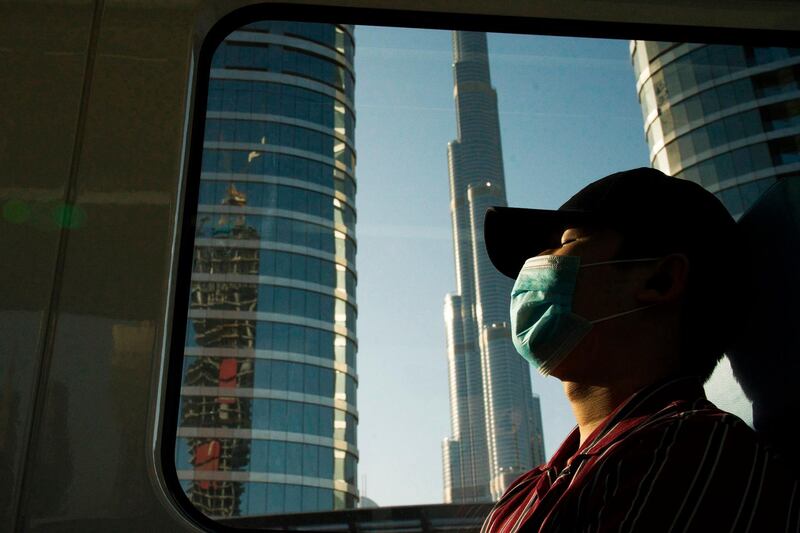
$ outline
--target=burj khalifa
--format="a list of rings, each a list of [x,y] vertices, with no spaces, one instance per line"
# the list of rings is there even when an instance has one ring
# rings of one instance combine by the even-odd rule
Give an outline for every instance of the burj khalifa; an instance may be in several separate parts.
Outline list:
[[[483,235],[483,222],[488,206],[507,206],[496,91],[491,86],[486,33],[455,31],[453,35],[454,94],[457,120],[457,139],[448,144],[450,201],[456,272],[456,291],[445,297],[445,315],[451,415],[451,436],[443,440],[444,500],[448,503],[484,502],[496,500],[515,477],[545,461],[539,400],[532,392],[529,366],[516,352],[510,337],[509,304],[513,282],[494,269],[485,250]]]

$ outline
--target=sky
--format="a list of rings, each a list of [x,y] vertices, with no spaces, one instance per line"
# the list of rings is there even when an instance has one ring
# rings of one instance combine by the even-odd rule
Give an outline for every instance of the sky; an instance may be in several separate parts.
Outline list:
[[[443,493],[441,441],[450,434],[449,397],[443,309],[444,296],[455,289],[455,271],[450,222],[447,158],[447,144],[456,134],[452,71],[451,35],[449,31],[361,27],[356,28],[356,92],[357,206],[358,334],[359,486],[361,493],[382,506],[442,503]],[[510,206],[555,209],[587,183],[616,171],[650,165],[627,41],[491,34],[488,38],[492,82],[498,97],[508,200]],[[532,388],[541,398],[546,453],[549,458],[575,423],[558,381],[532,372]]]

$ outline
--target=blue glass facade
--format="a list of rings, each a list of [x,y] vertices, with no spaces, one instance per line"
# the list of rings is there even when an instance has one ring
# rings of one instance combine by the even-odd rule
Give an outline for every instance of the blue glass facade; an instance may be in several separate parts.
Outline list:
[[[355,190],[353,28],[342,25],[259,21],[232,32],[216,50],[212,62],[196,230],[191,300],[184,353],[183,380],[176,458],[177,473],[191,501],[206,515],[220,517],[354,508],[358,500],[357,485],[356,337]]]
[[[800,48],[763,47],[663,42],[632,41],[630,49],[652,165],[666,173],[698,183],[717,196],[737,220],[776,179],[800,174]],[[724,357],[706,385],[707,395],[719,406],[736,414],[751,424],[752,414],[750,403],[733,377],[728,360]]]
[[[664,172],[699,183],[718,196],[736,219],[779,177],[800,173],[800,48],[763,47],[635,41],[630,45],[652,165]]]

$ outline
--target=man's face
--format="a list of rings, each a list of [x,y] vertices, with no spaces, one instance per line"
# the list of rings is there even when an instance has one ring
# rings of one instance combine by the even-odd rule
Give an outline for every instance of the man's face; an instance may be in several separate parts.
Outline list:
[[[582,268],[579,270],[573,302],[573,312],[589,320],[599,318],[621,311],[616,307],[609,308],[609,299],[614,299],[619,290],[616,273],[618,269],[613,265],[599,265],[595,267]],[[560,238],[560,247],[542,251],[539,255],[579,256],[581,265],[614,260],[622,242],[622,236],[617,232],[608,228],[570,227],[565,230]],[[607,290],[612,286],[616,290]]]
[[[636,294],[649,277],[652,263],[623,263],[592,266],[581,268],[578,273],[572,308],[573,313],[591,321],[633,309],[642,305],[637,301]],[[574,227],[565,230],[561,236],[560,246],[543,251],[538,255],[579,256],[581,265],[615,260],[622,243],[622,235],[617,231],[606,228]],[[623,319],[600,323],[579,343],[573,351],[552,373],[556,377],[569,379],[579,374],[601,368],[607,361],[608,352],[625,332],[620,330],[628,323]]]

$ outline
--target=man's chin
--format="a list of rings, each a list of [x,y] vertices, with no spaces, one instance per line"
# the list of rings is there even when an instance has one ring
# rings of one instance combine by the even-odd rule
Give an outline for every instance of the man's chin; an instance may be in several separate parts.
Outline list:
[[[591,384],[604,372],[598,370],[597,366],[591,363],[589,357],[579,346],[564,358],[560,363],[555,366],[549,374],[563,382],[571,382]]]

